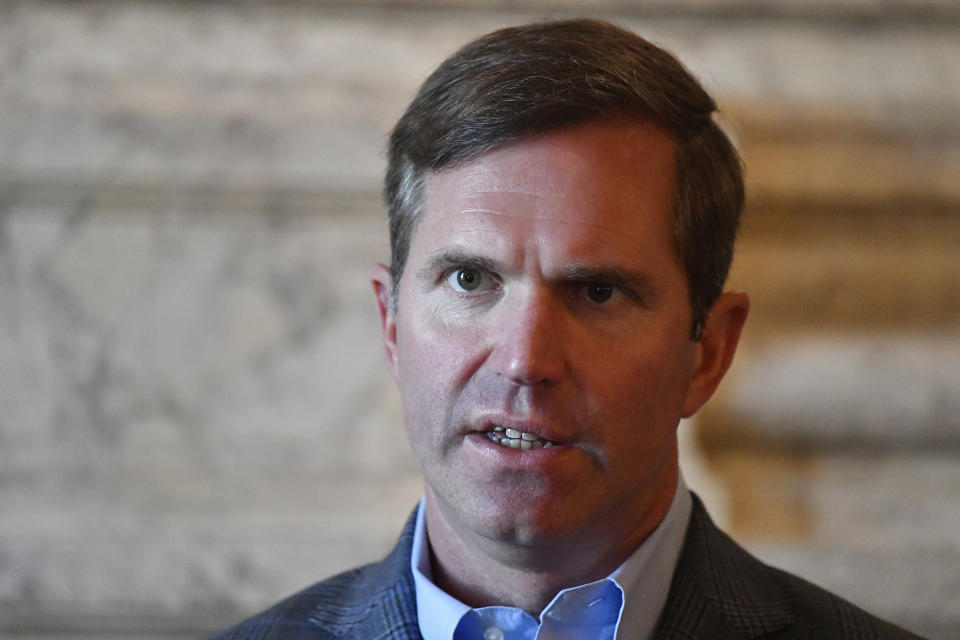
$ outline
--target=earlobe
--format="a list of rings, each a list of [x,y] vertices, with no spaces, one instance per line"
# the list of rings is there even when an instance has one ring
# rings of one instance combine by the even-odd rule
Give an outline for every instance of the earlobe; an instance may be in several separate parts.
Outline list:
[[[750,303],[746,293],[738,292],[724,292],[716,301],[709,311],[702,336],[698,346],[699,354],[698,360],[685,401],[683,413],[684,418],[690,417],[712,396],[731,364],[748,314]]]
[[[397,334],[396,321],[392,299],[393,291],[392,278],[389,268],[385,265],[378,263],[371,270],[371,278],[381,325],[381,333],[384,346],[388,369],[396,381],[398,375],[397,362]]]

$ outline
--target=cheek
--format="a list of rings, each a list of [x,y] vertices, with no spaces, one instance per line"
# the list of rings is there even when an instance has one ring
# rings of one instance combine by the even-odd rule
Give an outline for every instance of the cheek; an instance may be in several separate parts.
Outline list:
[[[450,417],[461,392],[482,360],[482,333],[474,327],[452,327],[438,322],[434,316],[421,318],[409,318],[407,322],[398,323],[398,381],[409,434],[412,441],[418,440],[421,432],[440,432]]]
[[[403,323],[398,325],[398,352],[400,357],[401,375],[406,375],[412,386],[418,387],[430,381],[441,387],[462,383],[465,375],[469,376],[472,364],[476,361],[485,341],[484,333],[478,321],[452,322],[436,305],[419,304],[417,312],[405,318]]]
[[[623,352],[601,362],[601,372],[595,384],[600,391],[596,394],[601,400],[597,408],[600,412],[608,414],[608,418],[626,424],[628,429],[639,431],[638,438],[673,429],[682,409],[691,378],[688,349],[684,348],[670,348],[664,343],[652,344],[625,357]],[[618,361],[622,363],[621,367],[610,366]]]

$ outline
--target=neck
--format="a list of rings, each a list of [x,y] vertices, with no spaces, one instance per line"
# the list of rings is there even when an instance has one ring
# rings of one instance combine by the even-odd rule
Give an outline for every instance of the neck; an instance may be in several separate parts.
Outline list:
[[[561,539],[519,543],[513,540],[502,540],[477,534],[455,520],[428,486],[426,493],[426,520],[434,583],[450,595],[473,608],[498,605],[518,607],[537,617],[560,590],[607,577],[629,557],[661,522],[672,504],[677,484],[677,472],[674,468],[632,527],[627,531],[610,532],[606,527]]]

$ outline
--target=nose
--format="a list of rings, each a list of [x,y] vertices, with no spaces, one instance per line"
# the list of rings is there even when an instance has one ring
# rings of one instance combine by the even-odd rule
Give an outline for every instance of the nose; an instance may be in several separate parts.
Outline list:
[[[564,316],[562,306],[552,299],[548,292],[534,291],[512,300],[508,299],[501,302],[502,307],[495,321],[494,336],[494,345],[488,358],[488,366],[497,374],[517,384],[528,385],[558,381],[564,374],[566,367],[564,351]]]

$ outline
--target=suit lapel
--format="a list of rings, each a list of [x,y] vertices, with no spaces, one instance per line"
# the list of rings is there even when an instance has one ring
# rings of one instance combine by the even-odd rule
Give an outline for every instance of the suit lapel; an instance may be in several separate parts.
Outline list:
[[[751,556],[714,526],[697,495],[693,495],[694,506],[684,546],[655,636],[659,640],[689,640],[700,639],[721,640],[745,640],[778,630],[796,621],[784,589],[767,567]]]

